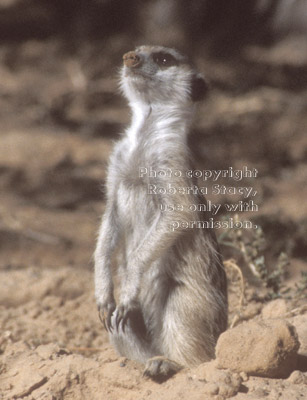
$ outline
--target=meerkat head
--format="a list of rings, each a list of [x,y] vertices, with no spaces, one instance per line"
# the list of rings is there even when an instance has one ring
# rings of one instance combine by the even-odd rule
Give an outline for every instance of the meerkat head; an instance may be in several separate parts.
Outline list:
[[[173,49],[160,46],[141,46],[123,55],[123,67],[121,71],[121,87],[124,94],[131,103],[138,102],[163,105],[170,104],[177,104],[184,105],[204,99],[207,90],[207,85],[204,79],[189,63],[187,59],[177,51]]]

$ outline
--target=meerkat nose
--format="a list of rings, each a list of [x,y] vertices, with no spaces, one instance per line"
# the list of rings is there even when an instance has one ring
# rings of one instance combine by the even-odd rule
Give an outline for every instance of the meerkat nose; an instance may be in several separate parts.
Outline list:
[[[123,59],[124,65],[128,67],[133,68],[137,67],[141,65],[141,58],[133,51],[131,51],[123,55]]]

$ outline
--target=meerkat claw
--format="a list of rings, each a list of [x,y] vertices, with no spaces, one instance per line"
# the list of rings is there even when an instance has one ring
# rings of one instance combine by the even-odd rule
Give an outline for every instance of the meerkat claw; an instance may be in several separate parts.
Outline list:
[[[112,334],[112,330],[113,328],[111,318],[114,311],[114,307],[106,307],[98,306],[98,312],[99,318],[104,327],[107,332],[111,332]]]
[[[122,312],[123,314],[123,312],[121,308],[118,308],[117,311],[115,319],[115,324],[117,332],[118,331],[120,323],[123,319]]]
[[[108,331],[105,320],[105,316],[101,308],[98,305],[98,314],[100,321],[104,327],[105,330]]]

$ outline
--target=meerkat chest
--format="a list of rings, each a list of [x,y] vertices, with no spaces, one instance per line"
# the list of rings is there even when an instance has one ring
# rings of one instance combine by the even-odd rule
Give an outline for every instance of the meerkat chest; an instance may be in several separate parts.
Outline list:
[[[143,155],[138,153],[138,149],[134,152],[128,151],[130,150],[123,146],[115,161],[116,165],[111,169],[116,172],[116,176],[114,180],[117,183],[114,189],[115,193],[117,208],[120,219],[125,226],[132,226],[141,222],[145,224],[151,219],[156,207],[154,201],[153,196],[148,195],[148,183],[145,177],[141,173],[144,162]]]
[[[147,191],[147,187],[141,184],[137,184],[121,180],[118,185],[117,190],[116,197],[117,211],[122,225],[125,230],[142,236],[142,230],[145,232],[153,217],[157,214],[158,210],[154,201],[153,196],[150,196]],[[139,229],[135,229],[136,225]]]

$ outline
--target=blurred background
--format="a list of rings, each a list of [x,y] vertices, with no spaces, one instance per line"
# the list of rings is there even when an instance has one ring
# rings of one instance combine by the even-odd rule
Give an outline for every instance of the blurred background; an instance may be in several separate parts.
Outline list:
[[[206,101],[200,104],[189,140],[197,166],[208,169],[239,168],[244,165],[259,169],[259,178],[249,183],[259,190],[256,200],[260,211],[248,216],[262,227],[265,237],[264,246],[268,259],[274,261],[283,252],[287,253],[297,274],[306,269],[307,245],[307,146],[306,130],[307,116],[307,1],[300,0],[129,0],[0,0],[0,267],[3,273],[25,270],[31,266],[42,268],[60,268],[65,265],[92,272],[92,257],[100,216],[104,208],[103,186],[108,158],[114,142],[129,122],[129,109],[119,93],[117,76],[123,53],[141,44],[161,44],[174,47],[190,55],[211,86],[211,92]],[[223,196],[221,202],[233,202],[233,197]],[[226,246],[223,250],[228,257]]]

